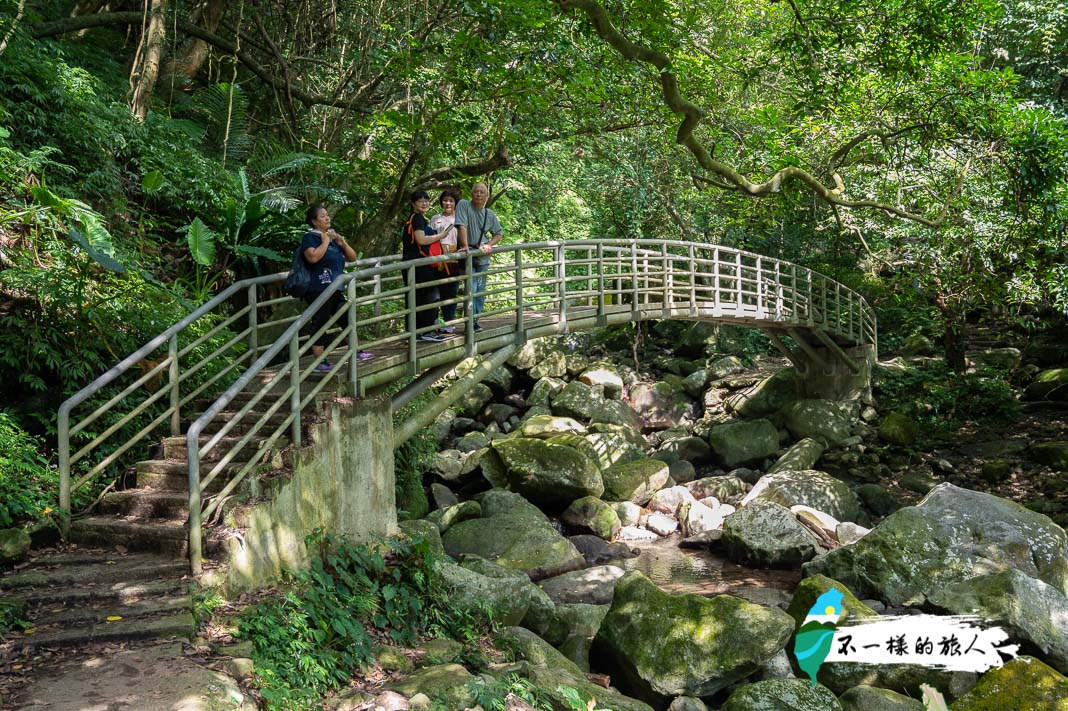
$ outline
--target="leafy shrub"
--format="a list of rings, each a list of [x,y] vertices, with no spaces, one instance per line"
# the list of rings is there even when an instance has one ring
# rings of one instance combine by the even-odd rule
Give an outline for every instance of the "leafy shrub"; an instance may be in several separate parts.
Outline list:
[[[898,372],[882,372],[875,384],[875,394],[883,411],[899,411],[916,417],[925,428],[933,432],[948,432],[958,429],[964,420],[987,421],[1004,421],[1013,419],[1019,414],[1019,404],[1012,386],[1007,382],[1005,374],[995,371],[962,374],[954,373],[941,361],[934,361],[910,367]]]
[[[310,570],[295,573],[295,583],[287,593],[272,597],[245,611],[239,619],[239,636],[253,640],[255,661],[263,698],[274,708],[307,708],[308,702],[342,685],[354,671],[365,667],[372,662],[373,633],[400,644],[414,645],[424,633],[469,639],[480,632],[488,622],[451,608],[447,588],[433,569],[429,542],[419,538],[388,541],[383,547],[376,549],[326,536],[322,538],[323,556],[313,560]]]
[[[39,454],[36,441],[21,428],[9,413],[0,410],[0,528],[10,527],[18,521],[37,518],[49,511],[49,507],[55,505],[55,493],[58,481],[56,472],[50,468],[44,457]]]

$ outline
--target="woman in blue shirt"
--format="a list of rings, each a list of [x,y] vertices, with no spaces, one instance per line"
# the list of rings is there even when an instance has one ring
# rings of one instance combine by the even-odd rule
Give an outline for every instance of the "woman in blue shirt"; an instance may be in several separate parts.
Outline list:
[[[331,228],[331,217],[324,206],[316,204],[309,208],[306,214],[306,223],[312,228],[303,236],[301,246],[304,259],[308,263],[312,278],[308,290],[303,297],[309,304],[319,297],[326,288],[343,274],[346,261],[356,261],[356,253],[343,237]],[[316,333],[345,303],[344,291],[336,290],[330,298],[313,316],[310,322],[310,334]],[[321,356],[329,339],[324,331],[311,348],[316,359]],[[324,360],[315,367],[316,372],[329,372],[334,366],[328,361]],[[361,360],[372,358],[373,354],[361,351],[356,356]],[[347,326],[347,313],[338,320],[342,327]]]

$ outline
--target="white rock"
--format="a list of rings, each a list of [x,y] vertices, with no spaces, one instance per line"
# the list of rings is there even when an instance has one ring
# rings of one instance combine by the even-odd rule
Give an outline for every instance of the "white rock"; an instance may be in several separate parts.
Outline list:
[[[698,501],[681,503],[678,512],[679,520],[683,534],[688,537],[704,532],[722,528],[725,517],[720,511],[718,506],[710,507]]]
[[[650,510],[670,514],[675,514],[680,504],[686,501],[692,502],[696,502],[695,498],[688,488],[681,486],[676,486],[657,491],[653,496],[647,506]]]
[[[621,527],[616,540],[623,541],[643,541],[654,540],[658,537],[656,534],[633,525]]]
[[[642,510],[640,506],[632,502],[612,502],[610,505],[616,513],[620,520],[621,525],[625,527],[630,526],[637,526],[640,519]]]
[[[836,536],[842,545],[848,545],[859,540],[867,534],[871,530],[852,522],[843,522],[838,525],[835,530]]]
[[[817,525],[830,533],[834,532],[840,523],[837,519],[823,512],[808,506],[802,505],[795,505],[789,508],[795,516],[800,522],[806,520]]]
[[[674,532],[678,529],[678,522],[673,517],[663,513],[657,512],[652,512],[646,518],[645,523],[645,527],[659,536],[667,536]]]

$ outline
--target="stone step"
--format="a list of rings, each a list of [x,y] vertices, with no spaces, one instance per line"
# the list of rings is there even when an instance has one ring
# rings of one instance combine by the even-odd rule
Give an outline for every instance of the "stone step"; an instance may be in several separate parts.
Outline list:
[[[22,634],[5,641],[0,650],[13,654],[26,655],[39,648],[64,648],[77,647],[92,643],[111,643],[148,640],[156,641],[165,638],[179,637],[190,639],[196,634],[196,622],[190,610],[154,617],[137,617],[102,623],[59,626],[34,630],[32,635]]]
[[[178,492],[189,492],[189,468],[187,462],[175,460],[144,460],[136,464],[136,471],[138,488],[147,487],[157,491]],[[230,464],[217,476],[211,482],[208,486],[208,492],[216,492],[222,489],[228,481],[230,472],[237,471],[245,462],[235,462]],[[202,466],[202,475],[207,475]]]
[[[202,434],[212,435],[217,432],[225,425],[237,418],[238,410],[224,410],[217,415],[206,427]],[[240,436],[250,431],[259,420],[258,416],[248,414],[242,418],[227,432],[228,436]],[[271,433],[284,422],[288,414],[288,408],[283,408],[270,416],[260,428],[260,432],[265,436]],[[314,404],[303,411],[306,415],[314,412]]]
[[[184,436],[168,437],[163,439],[163,459],[177,461],[187,461],[187,442]],[[241,436],[225,436],[202,458],[201,462],[216,462],[229,452],[240,440]],[[259,437],[255,437],[242,448],[240,453],[253,453],[258,446]],[[290,444],[287,436],[281,435],[271,447],[275,450],[282,449]],[[211,435],[204,435],[198,439],[202,447],[209,443]]]
[[[103,555],[97,554],[91,561],[73,557],[65,559],[54,557],[42,559],[45,563],[38,562],[24,569],[0,577],[0,590],[21,595],[18,591],[29,591],[33,588],[58,587],[100,586],[118,582],[130,583],[155,581],[168,576],[180,577],[188,572],[188,563],[183,560],[150,555],[136,555],[123,556],[117,553]],[[72,526],[88,519],[72,521]]]
[[[96,512],[105,515],[114,515],[147,519],[158,518],[183,520],[188,518],[188,496],[187,492],[159,491],[149,488],[136,488],[123,491],[109,493],[101,500]]]
[[[147,581],[122,581],[89,587],[78,587],[62,586],[46,588],[34,588],[23,591],[15,591],[15,596],[29,608],[45,605],[64,603],[82,606],[99,601],[111,601],[116,604],[127,604],[143,599],[156,599],[179,594],[188,589],[189,582],[180,578],[170,578],[161,580]],[[188,571],[188,563],[182,560],[183,570]]]
[[[39,632],[45,629],[80,624],[106,623],[108,617],[120,617],[125,620],[139,618],[164,616],[184,612],[192,612],[192,597],[187,593],[172,594],[150,598],[138,597],[122,598],[114,597],[89,599],[78,605],[71,605],[67,600],[38,605],[30,613],[30,620]]]
[[[83,545],[113,546],[122,545],[132,551],[149,551],[160,554],[182,557],[187,554],[188,531],[185,520],[161,520],[125,519],[112,516],[94,516],[71,521],[70,540]]]

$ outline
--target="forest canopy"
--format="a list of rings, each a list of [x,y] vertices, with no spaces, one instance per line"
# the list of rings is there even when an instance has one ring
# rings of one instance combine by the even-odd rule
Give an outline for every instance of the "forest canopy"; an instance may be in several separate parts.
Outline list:
[[[488,181],[509,241],[638,236],[718,242],[796,261],[859,287],[891,323],[902,314],[930,314],[920,327],[943,339],[950,361],[962,363],[961,326],[970,315],[997,306],[1022,316],[1046,309],[1068,312],[1068,110],[1068,12],[1061,2],[895,0],[891,2],[478,0],[453,3],[224,1],[0,2],[0,298],[2,363],[19,374],[0,393],[1,404],[43,411],[233,279],[282,269],[300,228],[299,205],[324,200],[337,225],[364,256],[394,252],[408,191]],[[95,334],[77,353],[65,347],[73,333]]]

